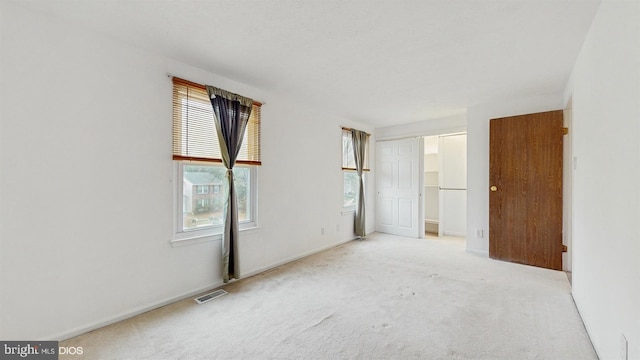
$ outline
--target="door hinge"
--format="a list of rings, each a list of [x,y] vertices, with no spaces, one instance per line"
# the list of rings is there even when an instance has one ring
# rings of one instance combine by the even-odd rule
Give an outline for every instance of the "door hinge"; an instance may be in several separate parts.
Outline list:
[[[568,135],[569,131],[568,127],[563,127],[562,130],[563,135]]]
[[[566,245],[562,245],[562,252],[567,252],[568,250],[567,246]]]

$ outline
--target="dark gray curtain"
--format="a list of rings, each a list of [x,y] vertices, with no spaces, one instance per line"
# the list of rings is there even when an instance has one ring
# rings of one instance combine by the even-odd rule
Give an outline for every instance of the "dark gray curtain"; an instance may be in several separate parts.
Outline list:
[[[225,200],[224,213],[223,254],[223,280],[226,284],[230,279],[236,278],[238,267],[238,240],[239,236],[238,225],[238,213],[236,193],[234,183],[233,168],[238,154],[241,147],[244,134],[252,108],[253,100],[227,91],[210,86],[206,86],[209,97],[213,108],[214,118],[224,166],[227,168],[226,175],[228,187],[228,193]]]
[[[359,192],[358,201],[355,212],[355,234],[361,237],[366,237],[365,218],[365,200],[364,177],[363,179],[366,150],[368,139],[367,133],[353,129],[351,131],[356,169],[359,180]]]

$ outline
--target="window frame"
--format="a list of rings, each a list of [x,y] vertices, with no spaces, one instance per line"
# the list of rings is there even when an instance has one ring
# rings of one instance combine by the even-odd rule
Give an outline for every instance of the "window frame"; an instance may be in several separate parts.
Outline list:
[[[184,228],[184,165],[192,165],[211,166],[224,168],[220,154],[211,156],[200,151],[198,146],[194,155],[184,149],[191,148],[183,142],[183,124],[200,124],[197,115],[194,122],[189,114],[185,115],[184,109],[196,109],[198,105],[188,105],[188,101],[193,101],[197,104],[209,104],[210,102],[205,85],[200,84],[172,76],[172,127],[172,149],[174,164],[174,230],[174,236],[170,242],[172,247],[194,244],[222,239],[224,224],[197,227],[188,229]],[[261,102],[253,101],[252,110],[247,127],[245,131],[246,151],[241,150],[240,155],[236,160],[234,168],[245,168],[249,170],[248,204],[247,215],[248,219],[239,222],[239,231],[245,231],[258,228],[258,167],[262,164],[261,157]],[[222,194],[221,186],[209,188],[206,192],[198,195]],[[192,91],[194,96],[190,97]],[[246,152],[246,156],[241,155]]]
[[[224,224],[188,229],[184,229],[184,216],[183,212],[184,200],[184,165],[196,165],[218,167],[225,168],[221,163],[186,161],[175,161],[175,172],[174,203],[174,236],[170,243],[174,247],[213,241],[222,239],[222,234],[224,230]],[[258,166],[244,165],[240,164],[233,168],[247,168],[249,171],[249,185],[248,189],[249,203],[247,213],[248,219],[239,222],[239,231],[246,231],[258,228],[258,213],[257,178]]]
[[[356,191],[355,189],[356,195],[355,200],[353,205],[345,206],[344,201],[344,199],[346,192],[345,182],[347,174],[357,174],[356,170],[347,169],[343,169],[343,173],[342,171],[343,177],[343,190],[342,199],[343,197],[342,212],[344,213],[348,213],[355,212],[357,200],[358,200],[359,192],[359,182],[357,186],[357,187]],[[364,181],[366,181],[366,173],[363,173]]]
[[[346,214],[355,212],[356,206],[357,201],[358,201],[357,197],[359,196],[359,183],[358,185],[358,189],[356,189],[356,200],[353,205],[345,206],[344,201],[346,187],[345,186],[345,175],[352,173],[357,173],[356,167],[349,167],[348,164],[345,164],[345,147],[344,149],[345,140],[344,138],[347,133],[351,142],[351,149],[353,150],[352,146],[353,146],[351,138],[351,128],[341,127],[341,157],[342,169],[343,177],[342,175],[343,188],[342,199],[343,197],[342,212],[344,214]],[[370,170],[370,163],[369,165],[370,157],[370,134],[367,137],[367,144],[365,156],[365,167],[363,170],[363,180],[366,184],[367,180],[367,174]]]
[[[345,152],[344,145],[345,143],[344,138],[347,134],[352,143],[351,136],[351,129],[342,127],[341,135],[341,144],[342,170],[348,171],[346,170],[356,171],[355,165],[352,167],[349,166],[349,164],[345,164],[345,158],[344,156]],[[365,162],[363,171],[367,172],[370,171],[370,142],[369,140],[371,135],[367,134],[367,145],[365,153]],[[351,153],[353,155],[353,148]],[[355,163],[355,158],[354,161]]]

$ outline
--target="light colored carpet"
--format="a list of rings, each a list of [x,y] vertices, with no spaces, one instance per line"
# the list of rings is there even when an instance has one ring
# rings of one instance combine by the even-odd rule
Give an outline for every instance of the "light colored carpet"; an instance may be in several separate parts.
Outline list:
[[[569,284],[565,273],[492,260],[465,253],[463,238],[413,239],[374,233],[365,240],[358,240],[224,287],[230,294],[201,305],[188,299],[63,342],[60,346],[82,346],[84,356],[61,356],[62,359],[400,359],[597,359],[571,297]]]

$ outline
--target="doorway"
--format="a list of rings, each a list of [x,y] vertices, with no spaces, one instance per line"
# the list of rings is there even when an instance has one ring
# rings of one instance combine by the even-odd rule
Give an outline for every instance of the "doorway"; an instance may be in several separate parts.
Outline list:
[[[425,233],[430,234],[435,234],[439,236],[447,235],[461,237],[466,237],[466,193],[467,189],[466,182],[466,145],[467,141],[465,133],[457,133],[424,137],[425,146],[424,163],[424,211]]]
[[[466,237],[466,133],[453,133],[421,137],[414,137],[396,140],[384,140],[376,142],[376,184],[377,190],[376,215],[376,231],[404,236],[424,238],[426,233],[438,236],[447,235],[461,237]]]

